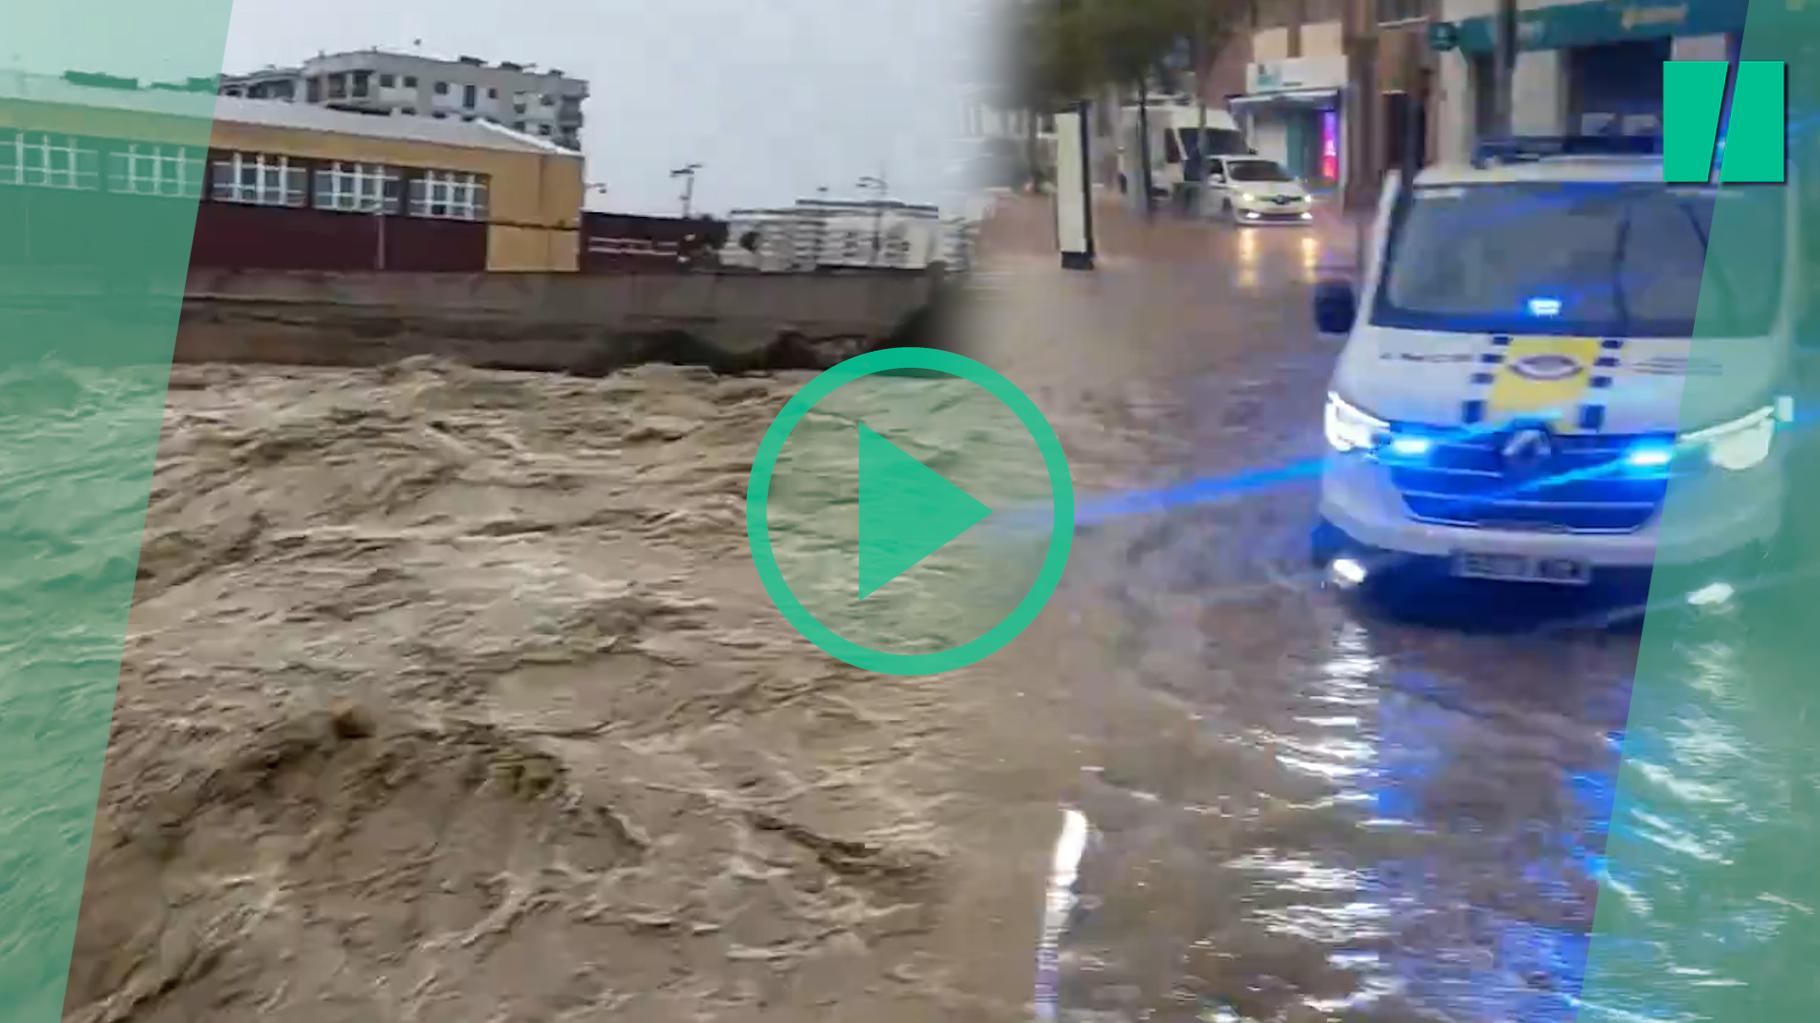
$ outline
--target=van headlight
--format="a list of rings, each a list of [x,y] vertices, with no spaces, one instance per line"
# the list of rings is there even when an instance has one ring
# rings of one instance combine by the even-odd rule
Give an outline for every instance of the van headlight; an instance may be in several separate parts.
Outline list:
[[[1389,424],[1357,408],[1331,391],[1327,397],[1324,415],[1324,430],[1327,441],[1337,451],[1370,450],[1376,447],[1387,434]]]
[[[1724,470],[1741,471],[1755,467],[1767,459],[1771,449],[1777,421],[1777,407],[1771,404],[1733,420],[1683,435],[1681,442],[1682,448],[1703,450],[1711,464]]]

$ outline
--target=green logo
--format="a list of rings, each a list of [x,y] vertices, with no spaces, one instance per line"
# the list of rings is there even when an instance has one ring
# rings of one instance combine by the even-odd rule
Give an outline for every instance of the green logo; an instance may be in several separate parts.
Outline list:
[[[760,580],[785,619],[820,649],[854,666],[895,675],[935,674],[967,666],[1001,649],[1034,621],[1060,581],[1072,543],[1075,496],[1059,438],[1033,402],[999,373],[971,359],[934,349],[896,348],[861,355],[819,375],[785,405],[759,444],[747,487],[747,535]]]
[[[1731,88],[1731,106],[1720,163],[1720,181],[1727,184],[1786,182],[1786,65],[1779,61],[1740,61]],[[1712,180],[1713,154],[1719,138],[1729,70],[1727,61],[1668,61],[1664,63],[1664,176],[1666,183],[1706,183]]]

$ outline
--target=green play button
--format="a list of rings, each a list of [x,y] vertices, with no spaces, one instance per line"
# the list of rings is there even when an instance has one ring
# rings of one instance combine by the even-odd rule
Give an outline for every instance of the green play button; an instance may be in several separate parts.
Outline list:
[[[990,508],[862,423],[858,427],[858,567],[859,597],[863,600],[946,545],[990,514]]]
[[[1057,438],[1032,401],[991,368],[953,353],[913,348],[877,351],[851,360],[811,380],[778,414],[756,451],[747,493],[747,535],[761,583],[787,620],[821,649],[853,665],[894,674],[935,674],[977,661],[1008,643],[1035,619],[1060,580],[1071,544],[1074,504],[1065,457]]]

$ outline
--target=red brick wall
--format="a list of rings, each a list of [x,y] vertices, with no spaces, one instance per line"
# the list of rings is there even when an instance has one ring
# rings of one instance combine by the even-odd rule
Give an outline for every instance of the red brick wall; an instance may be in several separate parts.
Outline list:
[[[707,218],[681,218],[647,217],[588,211],[583,213],[580,247],[580,267],[583,273],[608,274],[647,273],[674,273],[713,268],[714,257],[727,238],[727,224]]]
[[[335,212],[311,209],[247,205],[204,200],[198,207],[191,257],[191,266],[291,270],[369,270],[381,268],[381,232],[383,228],[383,269],[390,271],[466,272],[486,269],[487,224],[476,222]]]

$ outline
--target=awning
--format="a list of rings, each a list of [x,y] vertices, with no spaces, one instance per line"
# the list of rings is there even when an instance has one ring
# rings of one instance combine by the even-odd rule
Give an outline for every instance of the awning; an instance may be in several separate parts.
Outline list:
[[[1227,98],[1228,107],[1268,107],[1275,106],[1309,108],[1325,108],[1337,104],[1341,91],[1337,88],[1290,90],[1238,95]]]

